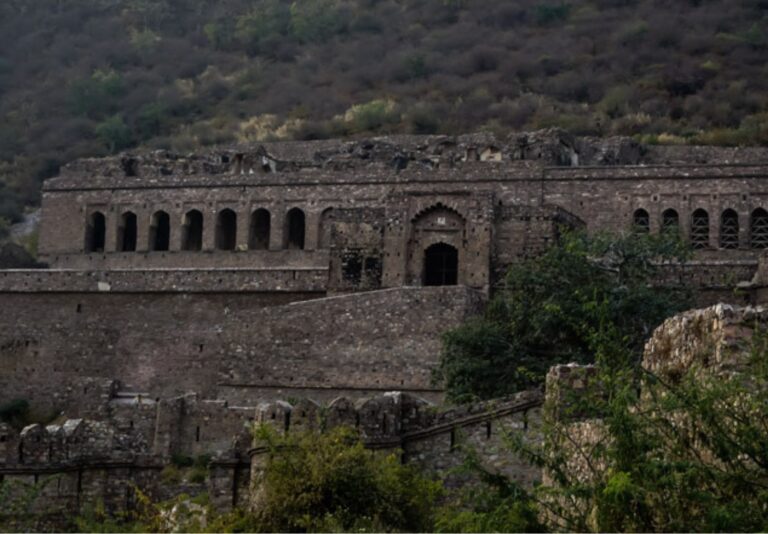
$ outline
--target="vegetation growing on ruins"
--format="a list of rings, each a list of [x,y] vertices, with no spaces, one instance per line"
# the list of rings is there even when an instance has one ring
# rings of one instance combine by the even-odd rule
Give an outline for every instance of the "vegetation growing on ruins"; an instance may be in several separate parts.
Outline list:
[[[262,491],[255,499],[259,506],[255,518],[255,525],[259,531],[269,532],[318,531],[427,531],[432,529],[436,501],[441,489],[440,484],[424,478],[411,466],[403,465],[397,455],[372,452],[366,449],[355,432],[345,427],[334,429],[320,436],[313,434],[280,436],[266,426],[258,428],[258,436],[269,449],[264,475]]]
[[[688,255],[687,247],[677,237],[668,233],[653,235],[639,233],[617,236],[605,234],[591,237],[582,232],[566,233],[560,242],[539,257],[528,259],[510,269],[504,286],[497,291],[483,315],[445,334],[440,366],[434,377],[444,383],[449,398],[457,402],[498,397],[541,384],[548,369],[558,363],[591,363],[597,351],[595,335],[607,320],[616,330],[635,363],[639,362],[643,345],[653,329],[666,318],[689,307],[693,291],[684,287],[653,288],[650,283],[658,274],[660,261],[683,261]]]
[[[240,509],[224,514],[215,514],[204,495],[193,499],[185,495],[166,503],[154,503],[137,490],[138,505],[135,511],[118,517],[111,516],[102,507],[96,506],[77,521],[78,531],[123,532],[424,532],[433,530],[438,507],[438,498],[444,490],[440,482],[427,479],[411,466],[402,465],[398,457],[390,453],[376,453],[365,448],[354,429],[339,427],[323,434],[311,433],[282,435],[266,425],[256,428],[257,437],[268,450],[255,513]]]
[[[618,331],[607,321],[598,336],[597,372],[586,386],[600,394],[569,398],[569,407],[547,425],[545,445],[530,454],[547,472],[551,482],[535,490],[536,503],[551,527],[574,532],[759,532],[768,528],[768,363],[768,336],[759,330],[753,337],[743,360],[732,360],[713,372],[714,355],[702,355],[684,372],[654,373],[645,368],[638,383],[636,369],[625,364],[629,356]],[[603,421],[576,423],[582,427],[568,427],[569,417],[583,418],[585,411],[599,415]],[[592,437],[584,439],[588,427]],[[517,450],[526,450],[527,446],[517,445]]]
[[[662,3],[649,0],[526,0],[488,3],[475,0],[230,0],[6,0],[0,6],[0,217],[17,221],[23,205],[36,202],[40,182],[68,160],[143,145],[185,151],[214,143],[281,138],[311,138],[391,132],[454,133],[485,129],[504,131],[560,126],[582,135],[635,134],[648,142],[740,144],[767,142],[765,54],[768,46],[766,8],[764,0],[688,0]]]

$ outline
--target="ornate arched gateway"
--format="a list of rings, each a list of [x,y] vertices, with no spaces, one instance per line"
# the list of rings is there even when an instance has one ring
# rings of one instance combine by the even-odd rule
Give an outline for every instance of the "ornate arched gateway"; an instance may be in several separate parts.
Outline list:
[[[417,214],[412,221],[408,258],[408,277],[410,285],[453,285],[464,282],[462,278],[461,261],[466,241],[466,222],[464,217],[453,209],[439,203]]]

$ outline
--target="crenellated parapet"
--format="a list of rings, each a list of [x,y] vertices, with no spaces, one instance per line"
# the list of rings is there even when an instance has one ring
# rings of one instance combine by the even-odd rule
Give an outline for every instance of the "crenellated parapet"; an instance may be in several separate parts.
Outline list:
[[[106,462],[133,461],[150,452],[144,443],[134,435],[119,431],[111,422],[80,419],[68,419],[60,424],[32,424],[25,427],[19,432],[7,424],[0,424],[0,473],[3,469],[31,467],[61,468],[102,461]]]

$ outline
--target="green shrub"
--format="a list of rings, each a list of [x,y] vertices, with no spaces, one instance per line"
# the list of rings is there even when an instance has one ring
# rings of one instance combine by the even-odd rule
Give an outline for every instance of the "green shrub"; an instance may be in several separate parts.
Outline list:
[[[542,4],[535,7],[535,19],[537,24],[542,25],[548,25],[561,22],[567,19],[570,13],[571,7],[569,4],[562,3],[558,4]]]
[[[132,132],[121,115],[114,115],[96,126],[94,132],[100,139],[110,153],[115,153],[128,147],[133,143]]]
[[[442,485],[422,477],[413,466],[402,465],[398,455],[373,452],[365,448],[356,432],[347,428],[338,428],[321,435],[310,433],[299,435],[280,436],[266,425],[257,428],[257,437],[269,448],[262,484],[261,500],[256,506],[255,520],[259,531],[276,532],[310,531],[429,531],[433,530],[434,506]]]
[[[178,468],[184,468],[191,467],[195,464],[195,460],[191,456],[185,455],[178,453],[174,453],[171,458],[171,464]]]

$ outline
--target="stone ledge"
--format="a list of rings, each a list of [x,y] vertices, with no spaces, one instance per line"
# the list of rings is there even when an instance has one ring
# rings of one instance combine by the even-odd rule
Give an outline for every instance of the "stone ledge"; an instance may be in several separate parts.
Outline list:
[[[111,270],[107,271],[97,270],[42,269],[38,270],[0,270],[0,293],[63,293],[74,292],[83,293],[210,292],[326,292],[328,268],[297,268],[285,269],[275,268],[255,269],[241,268],[175,269],[153,269]]]

